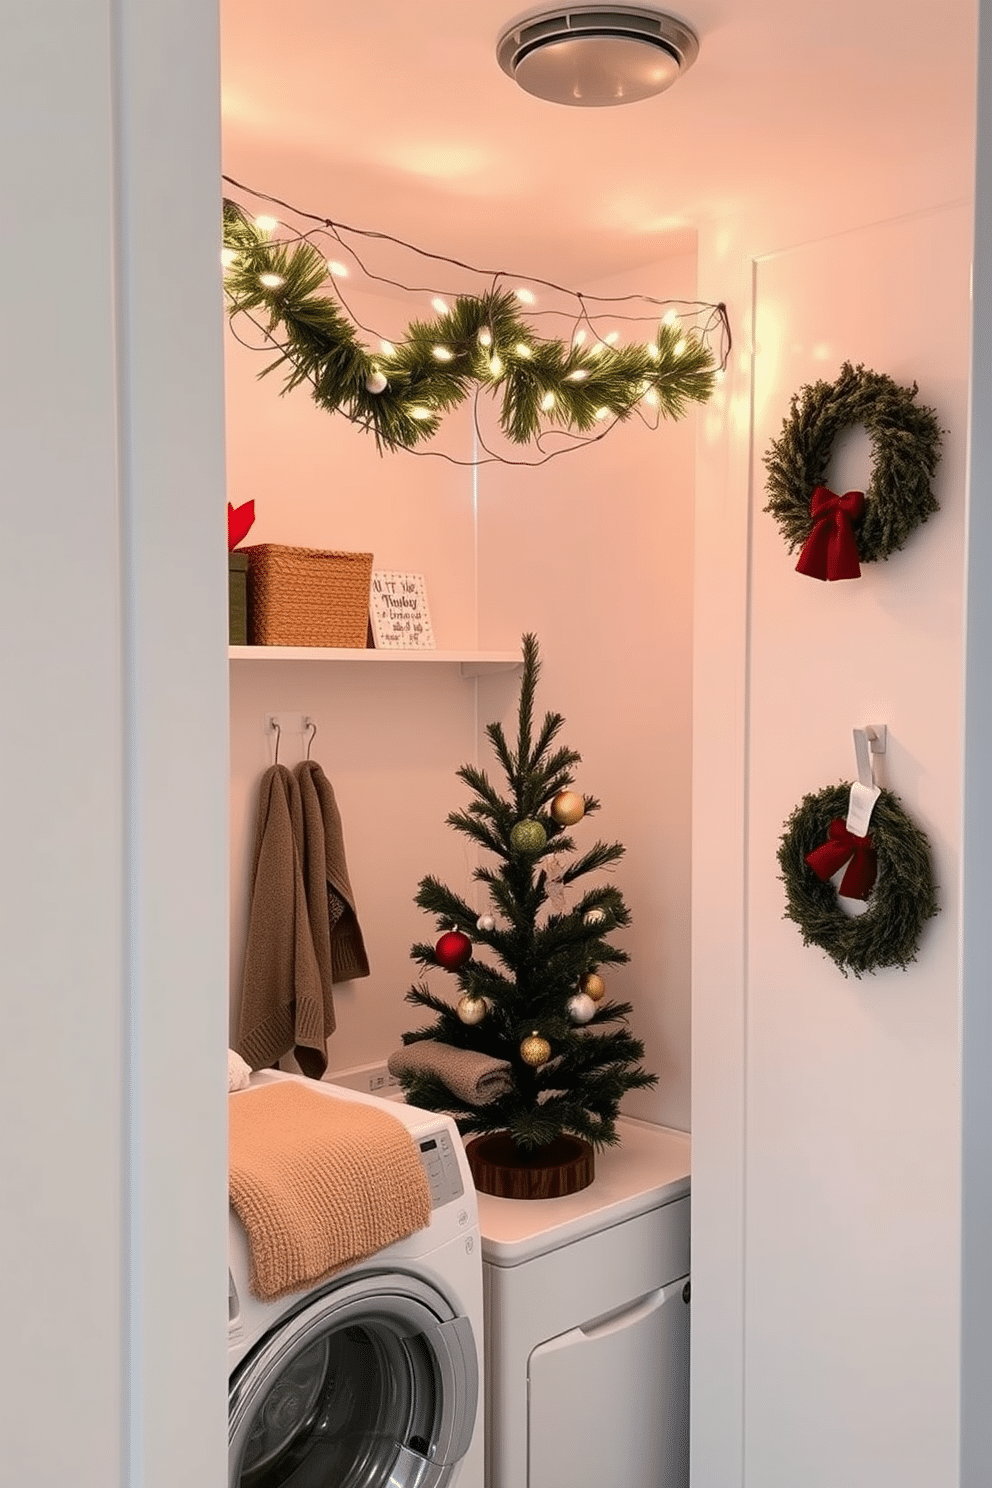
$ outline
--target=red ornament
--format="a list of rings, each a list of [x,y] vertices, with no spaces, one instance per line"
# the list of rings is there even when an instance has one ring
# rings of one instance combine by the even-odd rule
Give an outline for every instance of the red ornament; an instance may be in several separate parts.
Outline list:
[[[446,969],[454,971],[460,969],[472,956],[472,942],[466,935],[456,930],[443,933],[435,945],[435,953],[440,964]]]

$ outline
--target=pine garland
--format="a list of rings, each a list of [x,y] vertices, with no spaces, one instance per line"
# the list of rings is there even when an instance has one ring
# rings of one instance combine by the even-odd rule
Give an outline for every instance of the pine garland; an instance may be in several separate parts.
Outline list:
[[[340,305],[327,290],[328,271],[325,259],[311,244],[272,242],[235,202],[224,200],[224,246],[231,258],[224,283],[230,319],[246,312],[257,319],[279,354],[259,375],[286,366],[285,392],[307,382],[319,407],[341,413],[373,433],[379,450],[411,449],[436,434],[443,415],[479,389],[501,398],[500,424],[507,439],[518,445],[533,443],[552,426],[586,435],[605,420],[627,420],[647,394],[663,417],[680,419],[691,402],[705,402],[713,391],[715,375],[711,353],[696,335],[662,323],[651,345],[581,347],[539,337],[521,315],[515,295],[503,290],[456,298],[448,311],[432,320],[411,322],[403,339],[390,351],[368,352]],[[386,387],[374,393],[376,373],[386,377]]]
[[[806,861],[806,856],[825,842],[831,821],[847,816],[851,786],[842,784],[805,796],[787,821],[777,854],[787,898],[786,916],[799,925],[805,945],[815,944],[825,951],[844,974],[860,975],[894,965],[904,969],[915,960],[923,924],[939,912],[928,840],[889,791],[883,789],[872,812],[870,831],[877,858],[877,877],[864,914],[850,918],[839,908],[834,884],[820,880]]]
[[[816,487],[825,486],[832,447],[842,429],[862,424],[870,436],[873,463],[863,514],[852,522],[859,558],[867,563],[881,559],[902,548],[913,530],[939,509],[931,487],[940,456],[941,432],[934,410],[914,403],[919,386],[901,387],[889,377],[846,362],[835,384],[819,381],[802,389],[791,399],[791,414],[766,455],[768,505],[764,509],[775,517],[791,552],[804,544],[812,531],[811,498]]]

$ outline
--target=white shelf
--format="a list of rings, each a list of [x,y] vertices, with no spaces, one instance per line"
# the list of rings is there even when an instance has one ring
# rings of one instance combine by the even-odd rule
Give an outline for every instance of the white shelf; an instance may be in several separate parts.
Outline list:
[[[459,665],[463,676],[472,677],[484,674],[513,670],[522,664],[520,653],[509,651],[377,650],[369,648],[335,648],[268,646],[230,646],[229,652],[230,661],[270,661],[343,662],[354,664],[438,664]]]

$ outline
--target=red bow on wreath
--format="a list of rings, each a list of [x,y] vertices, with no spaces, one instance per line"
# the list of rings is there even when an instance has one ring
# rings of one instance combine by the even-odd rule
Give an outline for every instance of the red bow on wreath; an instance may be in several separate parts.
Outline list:
[[[805,861],[822,881],[826,882],[847,862],[848,866],[838,891],[841,896],[866,901],[875,882],[877,871],[877,856],[870,833],[862,837],[851,833],[843,820],[838,818],[831,822],[828,831],[828,841],[806,855]]]
[[[811,500],[811,514],[814,526],[801,551],[796,570],[804,575],[826,581],[859,578],[861,570],[852,523],[863,512],[865,499],[863,492],[852,491],[840,496],[820,485],[814,490]]]

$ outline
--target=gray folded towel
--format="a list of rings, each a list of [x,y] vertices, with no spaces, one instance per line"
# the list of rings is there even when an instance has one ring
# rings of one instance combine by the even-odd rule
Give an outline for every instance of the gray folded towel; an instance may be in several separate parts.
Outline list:
[[[404,1046],[389,1057],[387,1063],[390,1073],[398,1077],[405,1075],[431,1075],[441,1080],[458,1100],[475,1107],[491,1103],[514,1089],[511,1063],[476,1051],[461,1049],[424,1038]]]

